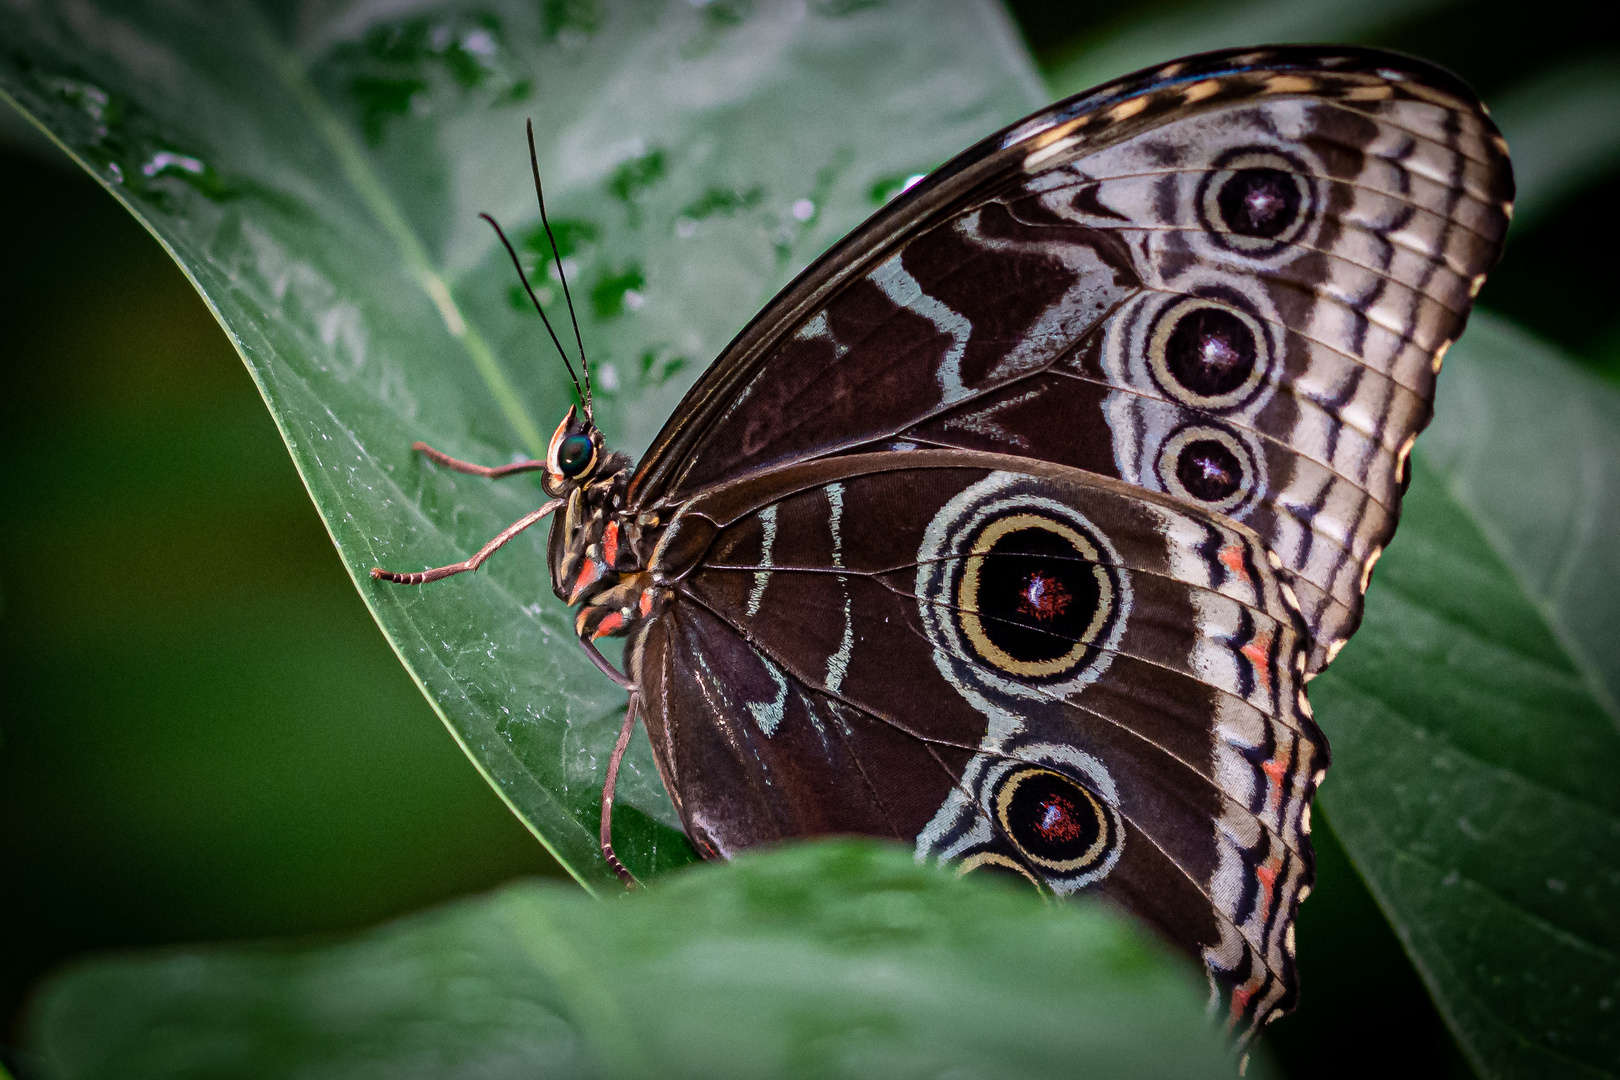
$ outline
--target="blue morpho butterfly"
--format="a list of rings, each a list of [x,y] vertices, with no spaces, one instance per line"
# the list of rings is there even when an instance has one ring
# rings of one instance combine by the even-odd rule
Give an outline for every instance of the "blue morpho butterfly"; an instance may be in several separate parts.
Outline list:
[[[541,460],[484,469],[417,445],[439,465],[489,477],[542,469],[548,501],[462,564],[373,577],[414,585],[473,569],[516,533],[552,513],[549,570],[588,654],[630,697],[602,797],[602,852],[618,873],[608,826],[617,767],[639,716],[686,834],[706,858],[789,837],[855,833],[900,839],[923,857],[1017,874],[1058,895],[1090,888],[1141,914],[1203,963],[1232,1028],[1247,1034],[1295,1002],[1294,914],[1313,881],[1309,804],[1329,758],[1304,690],[1356,629],[1371,569],[1394,531],[1413,438],[1430,418],[1436,375],[1502,245],[1514,192],[1505,144],[1476,97],[1452,75],[1408,58],[1359,48],[1275,47],[1195,55],[1055,104],[977,144],[904,193],[808,268],[752,321],[697,382],[638,465],[607,449],[592,419],[589,374]],[[621,674],[591,644],[606,635],[628,638]]]

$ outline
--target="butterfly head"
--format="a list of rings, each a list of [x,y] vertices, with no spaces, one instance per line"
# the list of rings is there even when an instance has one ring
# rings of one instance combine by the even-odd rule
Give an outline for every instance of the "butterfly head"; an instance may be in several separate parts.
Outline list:
[[[554,497],[562,496],[571,488],[584,486],[596,477],[606,459],[601,432],[592,422],[588,413],[582,414],[576,406],[572,405],[552,436],[547,450],[544,489]]]

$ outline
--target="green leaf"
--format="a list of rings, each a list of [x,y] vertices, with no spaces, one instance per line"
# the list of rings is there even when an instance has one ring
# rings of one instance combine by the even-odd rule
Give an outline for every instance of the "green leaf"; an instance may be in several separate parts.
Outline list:
[[[1203,1011],[1204,990],[1189,966],[1099,903],[1048,904],[1020,885],[917,866],[908,851],[867,842],[828,842],[789,847],[683,872],[613,904],[594,903],[573,889],[531,883],[411,918],[335,944],[194,949],[86,963],[47,984],[31,1017],[30,1040],[48,1080],[300,1076],[478,1078],[577,1076],[650,1077],[1197,1077],[1234,1075],[1235,1063]]]
[[[1322,3],[1317,0],[1220,0],[1193,5],[1176,5],[1144,17],[1133,13],[1121,29],[1096,35],[1064,48],[1046,63],[1048,82],[1056,96],[1068,96],[1134,71],[1186,55],[1218,49],[1263,44],[1365,40],[1394,25],[1460,4],[1460,0],[1364,0],[1351,4]]]
[[[210,304],[257,381],[350,573],[393,646],[478,767],[563,864],[588,886],[614,882],[597,852],[598,792],[624,699],[578,652],[564,606],[551,598],[540,529],[517,539],[479,572],[418,590],[370,583],[371,566],[411,569],[461,560],[544,498],[528,478],[495,484],[426,466],[409,448],[419,438],[458,457],[497,464],[537,452],[571,400],[571,388],[532,313],[512,303],[513,270],[477,212],[486,209],[511,228],[560,333],[570,336],[558,286],[545,262],[523,141],[523,118],[533,117],[551,202],[598,380],[597,416],[621,450],[643,450],[699,369],[797,269],[872,211],[877,180],[926,170],[1044,99],[1001,9],[987,2],[894,5],[625,4],[475,0],[475,4],[304,8],[296,20],[246,3],[21,0],[0,10],[0,89],[102,180],[165,244]],[[621,776],[615,842],[640,874],[692,859],[640,736]],[[716,191],[738,193],[726,212],[695,217]]]
[[[1620,763],[1615,694],[1620,667],[1620,394],[1499,319],[1477,312],[1468,335],[1451,350],[1439,386],[1435,425],[1419,442],[1399,536],[1377,568],[1364,623],[1335,665],[1312,685],[1311,696],[1335,756],[1319,802],[1407,948],[1468,1057],[1483,1077],[1620,1076]]]

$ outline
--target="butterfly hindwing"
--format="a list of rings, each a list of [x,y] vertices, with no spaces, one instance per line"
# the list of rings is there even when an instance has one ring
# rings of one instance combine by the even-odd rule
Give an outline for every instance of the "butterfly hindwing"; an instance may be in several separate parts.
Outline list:
[[[673,583],[659,615],[629,645],[630,667],[645,695],[648,730],[691,837],[710,854],[727,855],[756,843],[825,832],[877,833],[915,844],[919,856],[1018,873],[1060,894],[1091,886],[1141,913],[1204,961],[1244,1026],[1293,1001],[1292,910],[1311,877],[1307,804],[1328,752],[1302,698],[1306,631],[1257,536],[1223,518],[1082,471],[998,455],[951,450],[847,456],[779,470],[694,499],[670,525],[653,573]]]
[[[640,506],[673,505],[742,473],[837,453],[906,446],[960,447],[1040,458],[1121,479],[1244,520],[1280,558],[1314,638],[1310,668],[1319,671],[1358,624],[1368,573],[1395,529],[1407,453],[1430,414],[1435,374],[1504,238],[1512,190],[1504,146],[1475,98],[1445,73],[1383,53],[1298,48],[1194,57],[1055,106],[969,151],[851,236],[773,302],[706,374],[640,466],[630,492]]]

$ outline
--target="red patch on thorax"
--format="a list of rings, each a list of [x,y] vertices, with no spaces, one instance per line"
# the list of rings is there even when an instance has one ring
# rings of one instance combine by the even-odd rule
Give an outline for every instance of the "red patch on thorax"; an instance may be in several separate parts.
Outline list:
[[[604,617],[591,635],[593,639],[613,634],[625,625],[625,619],[619,611],[613,611]]]
[[[1073,599],[1058,579],[1036,572],[1030,575],[1020,595],[1019,612],[1042,621],[1053,619],[1064,612]]]

